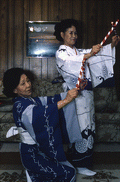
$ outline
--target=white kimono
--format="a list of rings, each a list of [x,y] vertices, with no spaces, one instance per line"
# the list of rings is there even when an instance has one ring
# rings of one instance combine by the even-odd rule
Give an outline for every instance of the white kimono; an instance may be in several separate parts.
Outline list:
[[[80,142],[76,142],[75,145],[77,152],[82,153],[82,154],[88,152],[86,151],[93,148],[95,129],[95,119],[94,102],[94,98],[92,88],[99,86],[110,85],[107,83],[112,83],[113,78],[114,74],[113,70],[113,66],[115,62],[115,48],[111,49],[111,44],[104,46],[103,47],[99,53],[95,55],[87,60],[86,61],[85,74],[88,81],[88,84],[84,90],[79,92],[81,93],[79,95],[76,99],[76,108],[80,127],[82,136],[83,136],[83,140]],[[85,53],[90,53],[91,49],[83,50],[85,49],[76,49],[75,46],[72,50],[69,46],[61,45],[57,51],[56,54],[56,63],[58,71],[62,76],[64,79],[65,83],[63,83],[64,92],[65,91],[69,89],[75,88],[79,75],[82,63],[83,58]]]

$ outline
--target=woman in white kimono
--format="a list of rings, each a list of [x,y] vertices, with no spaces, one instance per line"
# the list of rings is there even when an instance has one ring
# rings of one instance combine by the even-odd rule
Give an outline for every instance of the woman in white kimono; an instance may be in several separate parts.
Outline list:
[[[114,84],[113,71],[113,66],[115,62],[115,50],[114,48],[117,44],[120,39],[119,37],[115,36],[112,39],[112,43],[103,47],[99,44],[92,47],[92,49],[82,50],[84,49],[78,49],[74,46],[78,37],[77,35],[78,29],[78,24],[76,20],[70,19],[62,20],[62,21],[56,25],[54,34],[58,40],[63,42],[63,45],[60,46],[56,53],[56,63],[58,71],[62,76],[64,80],[63,86],[64,92],[70,89],[75,88],[79,75],[83,59],[86,58],[85,73],[87,81],[87,86],[81,89],[79,94],[77,98],[75,99],[76,103],[76,110],[78,118],[79,126],[81,130],[82,137],[82,141],[74,141],[74,142],[68,151],[68,159],[77,169],[78,173],[89,175],[95,175],[96,173],[88,169],[92,166],[92,159],[93,147],[95,135],[95,118],[94,103],[94,99],[92,88],[99,86],[106,86],[110,84]]]

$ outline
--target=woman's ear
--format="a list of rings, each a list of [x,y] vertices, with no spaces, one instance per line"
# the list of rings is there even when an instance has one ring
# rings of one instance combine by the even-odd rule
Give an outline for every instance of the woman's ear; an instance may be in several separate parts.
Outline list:
[[[13,91],[16,95],[17,93],[17,89],[14,89]]]
[[[64,40],[64,33],[62,32],[60,32],[60,34],[63,40]]]

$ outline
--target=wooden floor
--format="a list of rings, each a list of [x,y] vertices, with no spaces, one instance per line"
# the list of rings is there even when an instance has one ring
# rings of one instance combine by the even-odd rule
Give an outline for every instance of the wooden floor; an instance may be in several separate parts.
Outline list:
[[[115,164],[110,165],[106,164],[98,164],[94,165],[93,170],[97,172],[98,173],[94,176],[87,176],[79,174],[76,175],[76,182],[120,182],[120,163],[119,165]],[[20,165],[4,164],[5,165],[0,165],[0,182],[27,182],[24,168]]]
[[[87,176],[79,174],[76,175],[76,182],[120,182],[120,145],[119,143],[107,144],[103,143],[105,144],[96,144],[94,148],[93,163],[93,170],[97,172],[95,176]],[[1,148],[0,151],[0,182],[19,182],[27,182],[26,179],[25,171],[21,163],[20,159],[18,143],[4,143]]]
[[[93,163],[96,164],[120,164],[120,143],[97,143],[99,144],[95,144],[94,148],[93,159]],[[3,143],[0,150],[0,163],[3,164],[17,164],[17,165],[21,164],[20,156],[19,151],[19,144],[17,143]]]

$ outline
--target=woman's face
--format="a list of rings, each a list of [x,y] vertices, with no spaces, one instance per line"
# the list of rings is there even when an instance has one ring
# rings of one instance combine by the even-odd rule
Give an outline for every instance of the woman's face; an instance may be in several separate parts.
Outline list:
[[[61,37],[62,37],[64,41],[64,45],[68,46],[72,48],[73,48],[73,47],[75,44],[78,37],[77,34],[76,28],[77,27],[73,26],[72,27],[67,29],[65,33],[61,32]]]
[[[31,88],[31,82],[25,74],[22,74],[20,78],[20,80],[19,84],[14,91],[14,94],[15,92],[18,96],[25,97],[30,97],[32,93]]]

